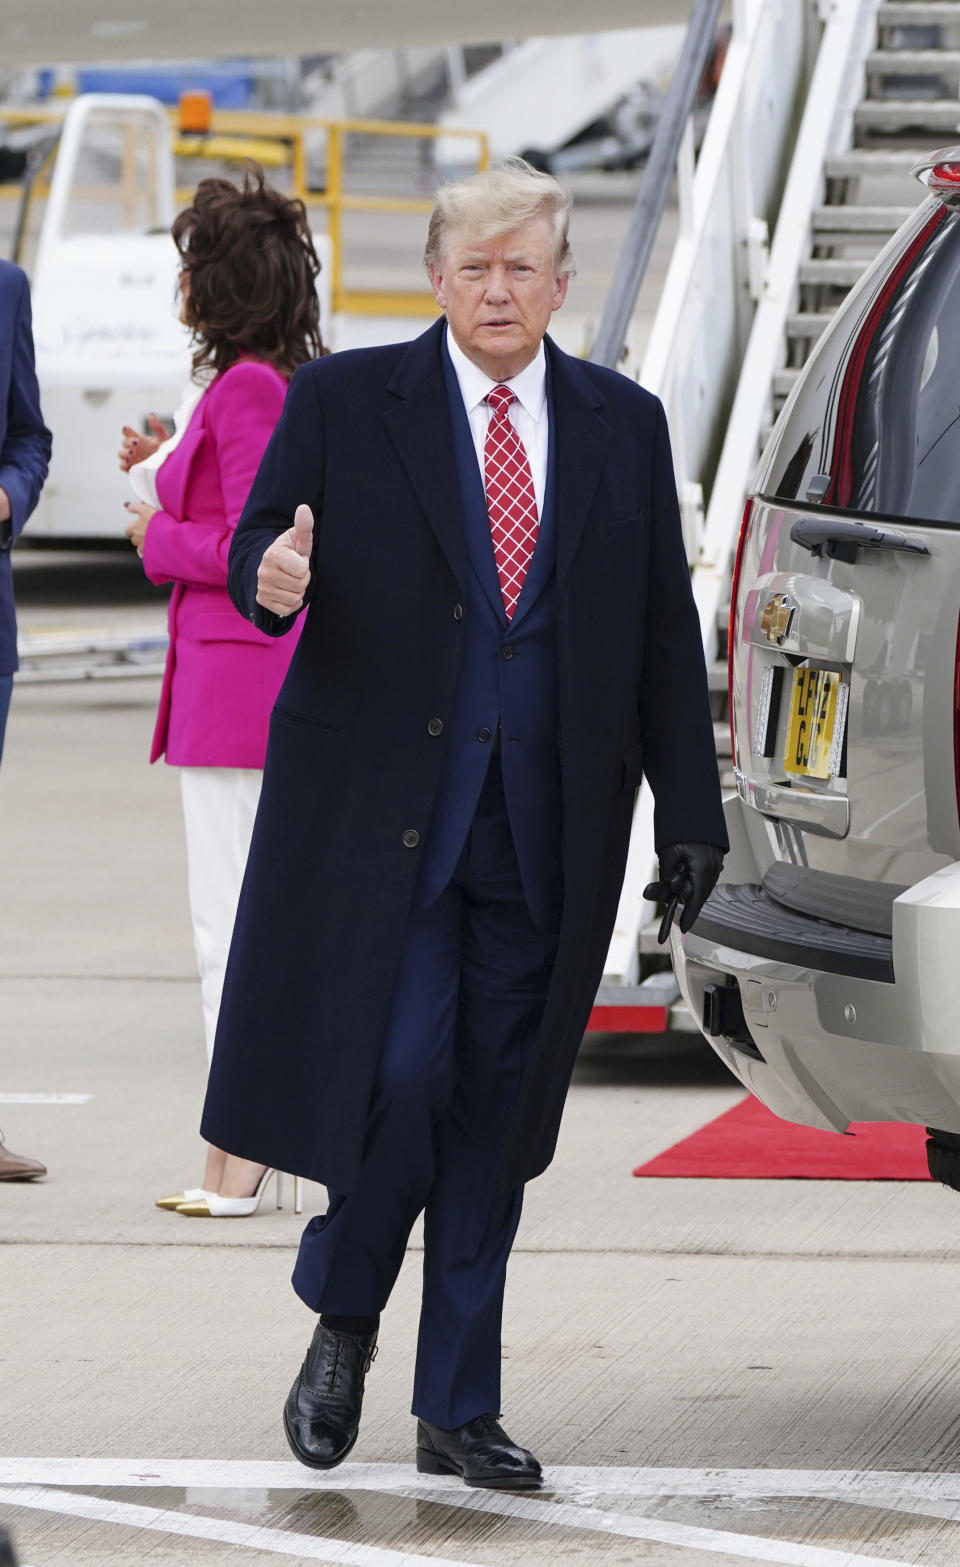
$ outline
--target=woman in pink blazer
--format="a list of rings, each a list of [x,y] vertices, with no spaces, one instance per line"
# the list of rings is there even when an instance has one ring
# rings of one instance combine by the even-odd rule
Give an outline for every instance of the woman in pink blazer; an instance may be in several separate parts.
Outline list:
[[[137,490],[149,499],[127,505],[133,517],[126,530],[152,582],[174,584],[169,606],[169,648],[150,758],[179,767],[187,849],[189,895],[200,977],[208,1058],[212,1053],[223,978],[262,777],[269,717],[293,651],[295,636],[275,640],[258,631],[235,610],[226,591],[228,546],[283,404],[289,378],[296,366],[322,352],[315,282],[319,267],[302,204],[269,188],[258,169],[238,188],[225,180],[205,179],[172,228],[181,257],[181,319],[193,330],[193,407],[169,441],[140,437],[126,427],[120,462],[128,471],[147,457],[161,456],[152,494],[146,468],[134,472]],[[157,1202],[192,1216],[245,1216],[255,1210],[271,1172],[209,1146],[202,1185]]]

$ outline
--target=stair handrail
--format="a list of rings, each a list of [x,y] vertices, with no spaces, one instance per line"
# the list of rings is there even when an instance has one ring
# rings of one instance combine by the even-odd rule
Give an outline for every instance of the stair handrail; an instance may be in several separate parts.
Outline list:
[[[722,0],[694,0],[682,50],[668,88],[645,170],[643,181],[617,262],[590,359],[613,368],[619,362],[662,215],[666,207],[680,149],[694,105],[697,90],[714,45]]]

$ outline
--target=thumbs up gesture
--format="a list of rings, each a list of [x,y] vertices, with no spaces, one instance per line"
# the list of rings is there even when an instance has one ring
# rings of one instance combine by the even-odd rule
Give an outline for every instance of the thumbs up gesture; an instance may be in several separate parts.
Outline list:
[[[288,616],[297,612],[302,607],[311,577],[309,559],[313,544],[314,520],[309,505],[302,504],[296,508],[293,526],[280,535],[265,552],[258,568],[256,602],[280,616]]]

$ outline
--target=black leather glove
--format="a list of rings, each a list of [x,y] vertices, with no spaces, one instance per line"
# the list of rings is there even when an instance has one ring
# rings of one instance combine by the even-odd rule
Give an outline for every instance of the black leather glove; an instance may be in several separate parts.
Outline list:
[[[660,879],[649,884],[644,890],[644,898],[649,901],[667,904],[658,935],[658,943],[666,943],[679,903],[685,906],[679,922],[683,934],[692,927],[718,880],[723,863],[724,853],[716,844],[697,842],[688,842],[665,846],[658,854]]]

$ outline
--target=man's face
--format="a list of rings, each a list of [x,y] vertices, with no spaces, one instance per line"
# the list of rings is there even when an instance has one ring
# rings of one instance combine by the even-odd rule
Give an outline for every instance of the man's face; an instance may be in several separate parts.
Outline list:
[[[534,359],[553,312],[564,303],[569,278],[555,270],[553,227],[547,218],[536,218],[507,235],[478,242],[458,229],[448,233],[439,263],[430,263],[430,277],[438,304],[446,313],[449,328],[462,351],[491,378],[499,381],[514,376]]]

